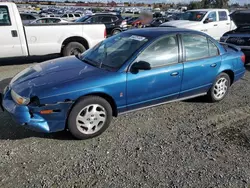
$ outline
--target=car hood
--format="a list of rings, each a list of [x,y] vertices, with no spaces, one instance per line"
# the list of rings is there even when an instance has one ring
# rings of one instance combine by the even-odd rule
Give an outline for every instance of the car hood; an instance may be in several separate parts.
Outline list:
[[[200,25],[200,22],[193,21],[183,20],[174,20],[176,21],[172,21],[164,23],[159,26],[164,27],[171,27],[184,28],[188,28]]]
[[[231,14],[230,15],[231,18],[234,22],[237,27],[245,26],[246,25],[250,25],[250,11],[246,10],[238,10],[240,11],[236,11]]]
[[[29,97],[32,91],[37,90],[41,91],[47,88],[52,88],[57,85],[64,84],[73,81],[73,80],[84,79],[98,75],[104,74],[107,70],[100,69],[87,64],[80,60],[74,56],[69,57],[61,58],[58,59],[47,61],[43,63],[37,64],[22,71],[15,76],[11,81],[10,86],[15,92],[24,97]]]

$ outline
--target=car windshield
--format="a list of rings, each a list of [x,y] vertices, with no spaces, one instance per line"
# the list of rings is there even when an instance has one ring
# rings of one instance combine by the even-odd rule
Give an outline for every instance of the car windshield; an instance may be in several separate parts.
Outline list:
[[[85,62],[97,67],[107,69],[111,71],[117,71],[133,54],[149,40],[148,38],[141,36],[124,33],[123,33],[109,38],[98,44],[93,48],[87,51],[80,56],[80,59]]]
[[[207,12],[205,11],[190,11],[186,12],[182,14],[180,19],[182,20],[197,21],[201,21],[203,19]]]
[[[79,18],[74,22],[83,22],[87,20],[87,19],[91,17],[90,15],[86,15],[86,16]]]

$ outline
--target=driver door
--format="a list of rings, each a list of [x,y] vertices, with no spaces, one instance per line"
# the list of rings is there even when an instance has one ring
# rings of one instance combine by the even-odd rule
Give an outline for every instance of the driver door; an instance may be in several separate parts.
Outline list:
[[[176,35],[172,35],[161,38],[149,45],[136,59],[132,65],[129,72],[127,74],[127,110],[131,110],[164,102],[170,100],[177,99],[181,88],[181,83],[183,72],[183,64],[179,62],[179,44]],[[151,70],[138,70],[136,73],[133,69],[133,65],[139,62],[146,62],[150,64]]]

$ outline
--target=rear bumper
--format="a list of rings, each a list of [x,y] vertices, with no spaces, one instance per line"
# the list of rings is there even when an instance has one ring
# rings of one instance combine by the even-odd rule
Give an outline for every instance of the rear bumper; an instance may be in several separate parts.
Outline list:
[[[61,131],[65,129],[65,127],[67,116],[68,109],[70,108],[71,104],[69,103],[64,103],[41,107],[31,107],[18,105],[13,101],[9,91],[7,91],[3,96],[2,105],[3,107],[15,122],[27,128],[35,131],[40,132],[48,133]],[[41,115],[40,112],[41,110],[45,110],[48,109],[57,109],[61,110],[58,112],[46,115]]]

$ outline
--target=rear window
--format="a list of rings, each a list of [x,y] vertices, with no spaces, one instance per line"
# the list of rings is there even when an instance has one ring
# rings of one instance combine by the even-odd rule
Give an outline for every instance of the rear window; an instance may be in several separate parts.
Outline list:
[[[0,6],[0,26],[4,26],[11,25],[10,17],[9,15],[8,8],[5,6]]]
[[[219,21],[223,21],[228,20],[227,12],[225,11],[219,11]]]

